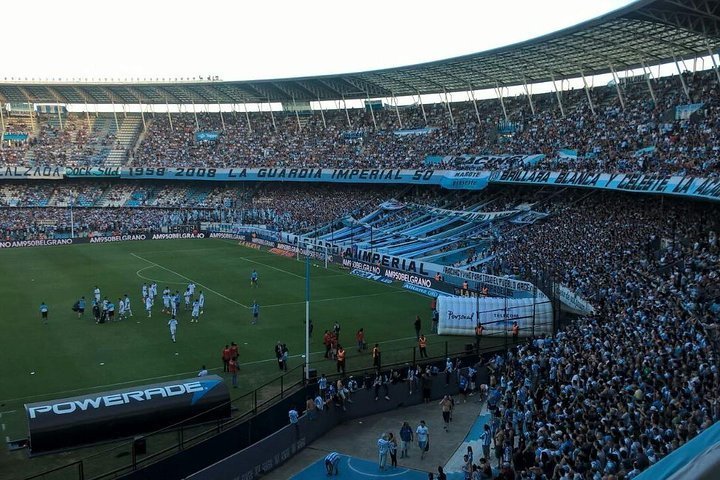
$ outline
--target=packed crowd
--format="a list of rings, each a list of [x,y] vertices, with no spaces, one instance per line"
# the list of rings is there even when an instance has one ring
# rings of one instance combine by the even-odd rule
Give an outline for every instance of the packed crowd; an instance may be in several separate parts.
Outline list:
[[[481,164],[485,168],[544,168],[592,171],[634,171],[707,175],[717,175],[720,168],[720,109],[717,80],[713,71],[682,74],[689,91],[687,96],[677,75],[651,80],[655,102],[643,77],[621,82],[622,102],[614,85],[591,88],[592,107],[583,89],[561,92],[562,110],[554,92],[533,96],[534,114],[525,97],[504,98],[507,122],[497,99],[473,102],[445,104],[414,105],[397,108],[388,105],[376,110],[361,109],[314,111],[296,115],[292,112],[228,113],[223,115],[207,113],[192,114],[156,115],[148,119],[147,131],[129,152],[129,166],[281,167],[372,168],[466,168],[460,155],[546,155],[529,166],[522,158],[496,158]],[[69,115],[61,129],[55,117],[39,115],[28,141],[4,142],[0,151],[0,165],[28,164],[96,165],[100,149],[113,147],[116,142],[113,132],[88,127],[81,117]],[[25,118],[8,119],[7,132],[27,129]],[[197,132],[217,132],[216,140],[197,140]],[[425,163],[428,156],[443,157],[440,163]],[[697,111],[685,107],[697,103]]]
[[[78,236],[120,234],[198,224],[204,221],[259,225],[274,230],[305,232],[328,223],[361,216],[377,207],[381,200],[400,191],[392,187],[369,188],[329,186],[311,186],[296,184],[271,184],[254,187],[241,186],[205,187],[111,184],[100,185],[96,182],[76,182],[57,186],[51,182],[29,186],[17,184],[8,184],[0,188],[0,238],[15,240],[67,237],[71,231],[69,205],[73,205],[74,234]]]
[[[591,298],[597,310],[593,316],[575,321],[552,339],[538,339],[493,362],[496,373],[491,379],[490,410],[495,414],[487,450],[491,439],[502,478],[594,479],[631,478],[720,419],[717,331],[720,308],[720,251],[717,243],[718,207],[605,196],[576,203],[548,220],[522,229],[496,251],[502,266],[530,276],[545,268],[554,276]]]

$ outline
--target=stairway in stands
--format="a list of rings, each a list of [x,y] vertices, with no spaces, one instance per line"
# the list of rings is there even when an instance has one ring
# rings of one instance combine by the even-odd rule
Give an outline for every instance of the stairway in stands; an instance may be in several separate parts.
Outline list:
[[[105,163],[106,166],[121,166],[126,163],[129,151],[134,148],[135,144],[142,129],[142,119],[140,115],[135,115],[129,114],[125,117],[119,117],[119,129],[116,133],[116,143],[113,148],[109,153]]]

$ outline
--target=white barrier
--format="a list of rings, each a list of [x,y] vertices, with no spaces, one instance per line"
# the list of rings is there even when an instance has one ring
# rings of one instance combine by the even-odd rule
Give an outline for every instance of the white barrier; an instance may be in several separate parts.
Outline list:
[[[494,297],[471,298],[467,297],[450,297],[442,296],[437,298],[437,309],[439,314],[438,333],[448,335],[464,335],[473,336],[478,322],[482,323],[484,328],[483,335],[511,335],[510,331],[514,322],[518,322],[520,336],[527,336],[545,334],[552,334],[553,322],[553,314],[551,302],[545,295],[540,294],[534,298],[521,298],[517,299]]]

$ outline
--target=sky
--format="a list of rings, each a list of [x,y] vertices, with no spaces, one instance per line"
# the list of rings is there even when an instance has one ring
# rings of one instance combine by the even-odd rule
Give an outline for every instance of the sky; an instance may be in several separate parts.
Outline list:
[[[342,73],[413,64],[477,52],[532,38],[567,27],[627,5],[631,0],[346,0],[289,1],[199,0],[126,0],[114,2],[102,0],[35,0],[29,13],[18,16],[5,15],[2,21],[4,44],[0,81],[23,80],[98,80],[189,79],[196,77],[218,76],[221,80],[244,80]]]

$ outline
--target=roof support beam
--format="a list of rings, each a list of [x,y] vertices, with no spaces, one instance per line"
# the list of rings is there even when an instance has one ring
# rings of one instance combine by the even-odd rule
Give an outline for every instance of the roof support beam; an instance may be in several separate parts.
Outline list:
[[[322,103],[319,96],[318,97],[318,102],[320,110],[322,120],[324,129],[327,129],[326,118],[325,120],[324,109]]]
[[[170,129],[174,132],[174,127],[170,113],[170,111],[168,101],[166,96],[166,110],[168,117]]]
[[[247,108],[247,103],[243,101],[243,105],[246,119],[248,126],[248,132],[251,133],[252,133],[252,128],[250,120],[249,115]]]
[[[418,93],[418,98],[421,109],[422,115],[423,115],[424,123],[427,128],[428,125],[427,118],[422,99],[420,92],[418,90],[417,95]]]
[[[277,128],[271,102],[270,103],[270,99],[269,95],[267,99],[270,109],[270,114],[273,127],[273,128],[276,132]]]
[[[686,97],[689,101],[692,101],[690,94],[689,89],[684,79],[683,74],[683,73],[680,68],[679,63],[677,59],[673,53],[673,60],[675,64],[678,74],[681,85]]]
[[[496,81],[496,86],[495,91],[498,96],[502,110],[505,122],[509,122],[508,117],[503,97],[502,91],[498,83]]]
[[[346,116],[347,124],[349,128],[352,128],[352,124],[350,120],[349,113],[347,107],[346,101],[344,95],[342,97],[343,106]]]
[[[366,92],[367,100],[367,102],[366,107],[370,109],[370,111],[374,127],[375,130],[377,130],[377,124],[376,119],[374,113],[374,109],[370,101],[369,93]]]
[[[561,114],[562,117],[565,118],[565,113],[560,92],[557,87],[555,78],[553,73],[551,72],[550,72],[553,88],[555,92],[556,98],[557,99]]]
[[[580,74],[582,78],[583,82],[584,89],[589,105],[592,114],[595,115],[595,111],[592,99],[590,93],[587,81],[583,71],[581,67],[580,72]]]
[[[524,76],[523,79],[523,83],[524,89],[531,111],[532,115],[535,116],[535,108],[532,99],[532,95],[527,83],[527,81]]]
[[[473,103],[477,121],[478,121],[478,126],[480,126],[481,122],[479,111],[474,93],[474,91],[472,85],[468,85],[469,89],[469,95]]]
[[[449,117],[451,121],[451,126],[455,126],[454,118],[452,112],[452,110],[449,103],[449,98],[447,93],[448,92],[444,90],[445,105],[446,105],[449,115]]]
[[[650,78],[651,73],[648,68],[648,72],[646,72],[646,66],[645,62],[642,58],[641,61],[643,69],[644,76],[646,77],[646,81],[651,97],[653,101],[654,105],[657,105],[657,100]]]
[[[398,102],[397,98],[393,92],[392,98],[394,102],[396,117],[397,115],[398,123],[401,130],[403,126],[403,125],[401,117],[399,111]]]
[[[609,67],[611,71],[615,84],[616,89],[623,111],[625,110],[625,104],[624,100],[620,86],[620,80],[612,65],[613,64],[609,64]]]
[[[226,131],[226,125],[225,123],[221,105],[219,100],[218,99],[217,103],[222,126],[223,132]]]
[[[720,71],[718,70],[718,66],[716,60],[715,61],[715,56],[710,47],[706,39],[706,45],[713,64],[714,69],[719,86],[720,84]]]

